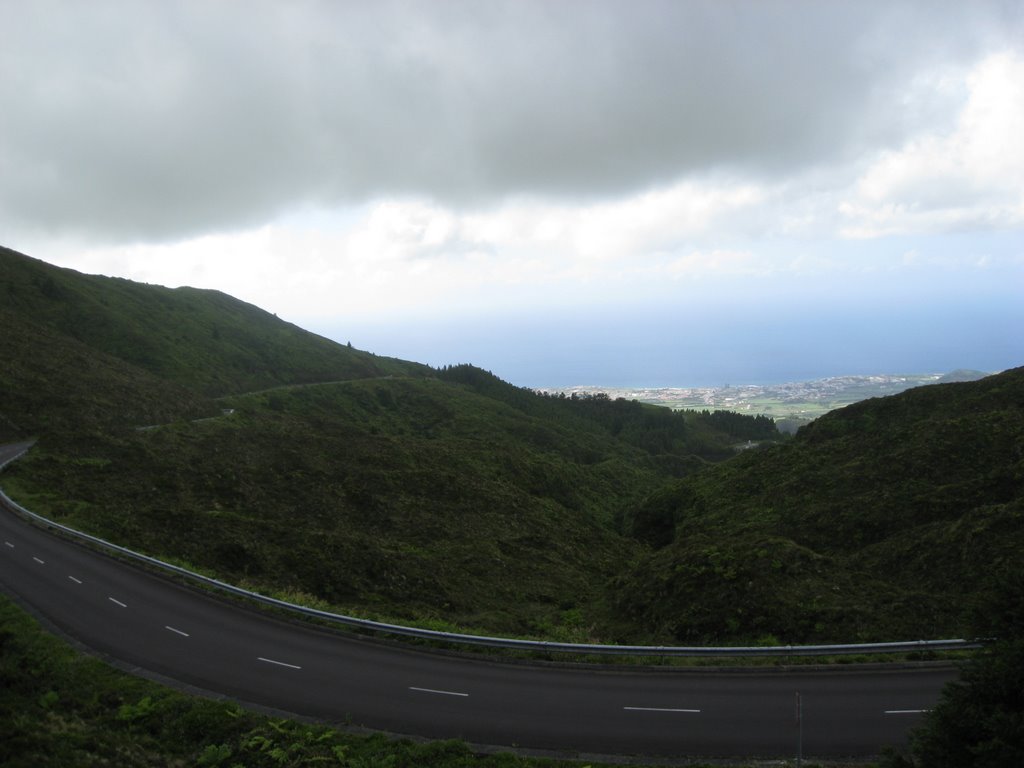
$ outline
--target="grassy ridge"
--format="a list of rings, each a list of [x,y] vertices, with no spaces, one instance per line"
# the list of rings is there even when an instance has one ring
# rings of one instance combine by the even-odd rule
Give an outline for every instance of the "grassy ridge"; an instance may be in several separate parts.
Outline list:
[[[36,325],[175,384],[189,388],[200,395],[212,396],[256,390],[280,385],[392,375],[421,375],[429,371],[425,366],[382,357],[337,344],[279,320],[276,316],[220,292],[190,288],[172,289],[113,278],[85,275],[72,270],[57,268],[8,249],[0,248],[0,302],[7,310]]]

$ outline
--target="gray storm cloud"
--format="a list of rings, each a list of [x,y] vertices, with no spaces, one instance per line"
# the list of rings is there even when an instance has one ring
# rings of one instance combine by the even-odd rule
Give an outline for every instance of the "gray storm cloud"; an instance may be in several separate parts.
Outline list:
[[[778,177],[857,158],[897,144],[929,122],[947,120],[952,112],[941,96],[908,100],[908,90],[922,71],[969,61],[992,37],[1021,31],[1014,4],[754,2],[523,2],[503,3],[187,2],[1,3],[0,24],[6,31],[0,62],[0,237],[7,228],[73,233],[106,242],[179,238],[223,228],[247,226],[301,205],[346,205],[384,196],[419,196],[457,205],[479,206],[520,195],[576,200],[615,196],[701,174]]]

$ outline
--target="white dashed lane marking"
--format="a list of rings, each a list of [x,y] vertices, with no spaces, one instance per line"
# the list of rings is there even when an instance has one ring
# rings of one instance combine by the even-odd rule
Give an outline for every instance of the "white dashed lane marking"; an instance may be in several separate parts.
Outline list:
[[[668,708],[646,707],[626,706],[622,708],[627,711],[658,712],[695,714],[702,712],[698,709]]]
[[[267,658],[262,657],[258,657],[258,660],[264,662],[271,664],[289,668],[299,670],[301,670],[301,666],[296,665]]]
[[[409,690],[425,693],[459,697],[469,697],[468,693],[450,691],[409,686]]]

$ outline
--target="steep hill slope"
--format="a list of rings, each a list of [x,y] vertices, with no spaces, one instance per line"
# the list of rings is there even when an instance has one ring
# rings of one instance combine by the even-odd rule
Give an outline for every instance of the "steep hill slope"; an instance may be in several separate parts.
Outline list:
[[[215,412],[215,404],[184,387],[159,378],[140,368],[5,309],[0,309],[0,419],[0,443],[50,432],[89,431],[117,424],[132,426],[170,422],[179,418],[194,418]]]
[[[209,397],[282,385],[392,375],[423,375],[429,371],[425,366],[377,356],[337,344],[282,321],[271,314],[219,292],[189,288],[172,289],[119,279],[87,275],[53,266],[8,249],[0,248],[0,300],[5,309],[39,328],[67,338],[161,378]]]
[[[655,494],[633,514],[643,525],[666,531],[667,545],[649,555],[618,583],[618,605],[623,615],[657,634],[668,633],[679,640],[746,639],[772,634],[788,642],[954,635],[966,628],[965,610],[973,597],[987,590],[990,576],[1024,567],[1024,369],[1016,369],[975,382],[926,386],[890,397],[866,401],[829,414],[801,430],[791,443],[743,455]]]

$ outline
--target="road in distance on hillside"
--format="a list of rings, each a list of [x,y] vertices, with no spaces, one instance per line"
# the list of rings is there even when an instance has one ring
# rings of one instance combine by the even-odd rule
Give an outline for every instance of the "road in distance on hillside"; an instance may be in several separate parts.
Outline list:
[[[5,509],[0,511],[0,587],[67,635],[101,655],[153,674],[250,703],[333,722],[431,738],[462,738],[470,743],[551,750],[564,754],[692,756],[793,757],[797,747],[795,693],[801,693],[803,714],[803,754],[809,758],[876,755],[884,745],[901,743],[955,672],[950,669],[836,670],[780,672],[750,670],[726,672],[592,668],[499,663],[431,653],[347,636],[271,616],[199,593],[47,532]]]

